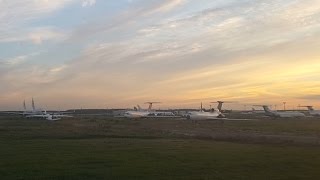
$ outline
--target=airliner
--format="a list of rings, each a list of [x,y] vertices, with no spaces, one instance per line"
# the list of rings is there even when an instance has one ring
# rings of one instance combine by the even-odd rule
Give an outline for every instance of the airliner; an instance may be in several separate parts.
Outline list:
[[[186,118],[193,121],[202,120],[218,120],[235,121],[250,121],[255,119],[234,119],[226,118],[226,116],[221,112],[223,103],[227,103],[228,102],[218,101],[217,102],[218,104],[217,109],[213,109],[213,108],[209,111],[205,111],[202,107],[202,102],[201,105],[200,111],[197,111],[189,112],[186,117],[188,117]],[[216,103],[215,101],[214,103]]]
[[[223,106],[219,107],[220,103],[218,106],[218,108],[216,109],[211,109],[210,112],[205,112],[202,106],[202,102],[201,105],[200,111],[197,111],[189,112],[186,117],[187,117],[187,119],[195,121],[198,120],[215,120],[219,119],[224,118],[226,117],[221,113],[219,109],[223,108],[221,107]]]
[[[218,101],[216,102],[210,102],[213,103],[218,103],[217,108],[221,113],[222,111],[222,107],[224,103],[235,103],[232,101]]]
[[[265,111],[265,115],[268,116],[278,118],[276,117],[280,118],[284,118],[301,117],[305,117],[305,114],[300,112],[292,111],[283,111],[281,112],[277,111],[273,111],[266,105],[254,105],[257,106],[263,107],[264,111]]]
[[[308,108],[309,114],[313,116],[320,116],[320,110],[314,110],[313,106],[298,106],[300,107],[304,107]]]
[[[24,99],[23,104],[24,112],[20,113],[24,116],[31,115],[42,114],[45,112],[41,109],[36,109],[35,107],[35,103],[33,97],[32,99],[32,108],[31,112],[30,110],[27,110],[26,105],[26,103]]]
[[[30,118],[41,118],[46,119],[52,121],[60,120],[61,118],[66,117],[73,117],[71,116],[65,115],[61,113],[53,112],[48,113],[48,112],[41,109],[36,109],[35,104],[35,102],[33,98],[32,99],[32,110],[27,110],[26,105],[26,103],[24,99],[23,104],[24,111],[22,113],[12,112],[5,112],[11,114],[16,114],[23,115],[23,117]]]
[[[147,102],[144,104],[149,104],[149,105],[148,109],[142,109],[138,104],[137,107],[134,107],[134,110],[126,111],[124,115],[124,117],[131,118],[140,118],[153,117],[157,118],[174,117],[178,117],[174,115],[174,113],[167,111],[158,111],[152,110],[152,108],[153,104],[157,104],[162,102]]]
[[[263,110],[257,110],[254,108],[252,108],[252,114],[265,114],[265,111]]]
[[[44,114],[43,114],[27,115],[26,118],[41,118],[51,121],[55,121],[60,120],[65,117],[74,117],[72,116],[66,115],[58,113],[47,113],[45,110]]]
[[[22,112],[17,112],[15,111],[13,112],[7,111],[3,113],[12,114],[18,114],[23,116],[34,115],[41,115],[46,114],[44,113],[46,112],[41,109],[36,109],[34,100],[32,97],[32,110],[27,110],[26,103],[25,99],[23,102],[23,107],[24,111]]]
[[[149,113],[150,114],[152,107],[153,104],[156,103],[160,103],[158,102],[146,102],[149,103],[149,108],[147,110],[143,110],[138,104],[137,107],[134,107],[134,110],[130,110],[125,112],[124,115],[124,117],[131,118],[137,118],[148,117]]]

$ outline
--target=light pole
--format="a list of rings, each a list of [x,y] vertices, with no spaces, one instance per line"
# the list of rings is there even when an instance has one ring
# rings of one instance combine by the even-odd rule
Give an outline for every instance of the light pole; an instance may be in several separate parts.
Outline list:
[[[284,107],[283,105],[284,108],[284,112],[286,109],[286,102],[283,102]]]

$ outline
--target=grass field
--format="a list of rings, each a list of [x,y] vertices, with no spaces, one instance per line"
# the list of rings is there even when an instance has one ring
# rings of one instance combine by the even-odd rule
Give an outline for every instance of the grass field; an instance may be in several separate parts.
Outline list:
[[[319,141],[320,121],[316,119],[278,120],[268,120],[233,122],[220,122],[208,121],[193,123],[178,119],[166,119],[162,120],[148,119],[135,121],[125,119],[103,118],[77,118],[54,122],[50,122],[42,120],[28,120],[11,116],[7,117],[0,116],[0,171],[1,179],[320,179],[320,148]]]

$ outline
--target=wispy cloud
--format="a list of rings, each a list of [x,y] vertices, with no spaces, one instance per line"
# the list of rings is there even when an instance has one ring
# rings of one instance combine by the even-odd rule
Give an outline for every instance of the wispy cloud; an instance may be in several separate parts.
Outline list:
[[[62,33],[55,30],[55,28],[49,27],[31,27],[26,26],[31,22],[40,19],[42,19],[47,16],[54,12],[63,8],[69,4],[75,1],[73,0],[61,0],[57,1],[39,0],[16,0],[14,1],[5,1],[1,2],[0,11],[0,42],[6,42],[29,41],[32,43],[40,44],[43,40],[49,40],[59,38],[61,39]]]
[[[11,31],[0,35],[0,42],[6,43],[9,42],[29,42],[35,44],[42,44],[42,42],[47,41],[53,41],[55,42],[62,41],[67,37],[67,33],[52,27],[40,27],[42,28],[37,28],[27,29],[15,31]]]
[[[80,98],[92,105],[106,102],[120,106],[156,98],[171,105],[179,103],[188,106],[193,106],[202,99],[230,99],[273,103],[283,98],[290,100],[294,103],[302,97],[316,98],[319,91],[319,55],[318,48],[320,44],[320,5],[318,0],[303,0],[237,1],[233,0],[221,1],[200,1],[206,5],[200,5],[188,0],[176,0],[132,1],[118,11],[105,13],[99,11],[98,16],[89,16],[85,22],[80,19],[85,15],[79,16],[78,22],[68,30],[51,26],[34,26],[18,29],[32,20],[48,15],[76,2],[67,0],[58,2],[30,1],[28,6],[25,1],[15,1],[26,6],[10,12],[14,21],[5,22],[6,13],[0,17],[1,30],[0,42],[15,44],[11,42],[30,42],[38,44],[51,41],[55,54],[51,53],[50,61],[58,60],[62,56],[67,57],[65,61],[55,63],[49,62],[29,64],[22,68],[18,66],[27,62],[28,57],[20,55],[2,62],[1,84],[9,84],[3,92],[18,92],[21,88],[27,93],[36,92],[49,99],[49,94],[67,98],[72,97],[70,102],[78,102]],[[96,1],[77,1],[78,6],[97,8]],[[116,8],[121,5],[99,1],[99,5],[104,3]],[[77,54],[71,58],[60,51]],[[18,5],[10,1],[11,7]],[[67,84],[68,88],[63,87]]]
[[[96,0],[83,0],[82,3],[82,7],[86,7],[95,5],[96,4]]]
[[[0,62],[0,67],[1,65],[1,64],[7,67],[11,67],[20,65],[26,62],[27,60],[40,54],[41,53],[38,52],[29,54],[23,55],[21,55],[14,57],[6,59],[1,59]]]
[[[160,13],[167,12],[177,7],[178,6],[179,6],[186,2],[186,0],[165,0],[165,1],[158,4],[157,4],[151,8],[150,7],[149,11],[144,12],[147,14]]]
[[[68,4],[72,3],[74,1],[72,0],[60,0],[56,1],[42,0],[17,0],[13,1],[3,1],[1,4],[0,8],[1,14],[0,18],[1,30],[5,28],[14,26],[20,23],[26,23],[26,21],[33,20],[38,18],[42,18],[46,15],[64,7]]]
[[[27,55],[21,55],[23,56],[19,56],[3,61],[1,61],[1,65],[2,64],[6,66],[13,66],[21,64],[25,62],[28,57]]]
[[[99,21],[95,20],[90,21],[74,30],[70,38],[70,41],[77,41],[96,35],[100,35],[104,33],[109,33],[116,30],[122,30],[122,28],[130,28],[130,26],[138,24],[146,19],[151,16],[157,14],[162,14],[172,10],[176,7],[183,4],[186,1],[182,0],[167,0],[161,1],[157,0],[155,1],[147,1],[139,2],[138,5],[127,9],[126,11],[120,12],[113,17],[99,18]],[[131,27],[132,29],[136,28]]]

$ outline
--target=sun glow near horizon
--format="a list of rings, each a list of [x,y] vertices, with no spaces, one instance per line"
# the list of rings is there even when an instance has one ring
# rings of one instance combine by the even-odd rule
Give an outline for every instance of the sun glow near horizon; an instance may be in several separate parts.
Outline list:
[[[210,101],[223,100],[230,100],[239,102],[229,107],[242,109],[244,104],[276,104],[280,106],[283,101],[288,102],[288,106],[294,107],[299,104],[312,105],[320,108],[320,4],[319,0],[295,1],[288,0],[252,1],[235,2],[231,0],[221,1],[203,0],[199,1],[181,0],[129,1],[125,0],[115,1],[90,1],[64,0],[53,3],[28,0],[14,0],[3,2],[7,5],[0,7],[1,12],[5,12],[0,18],[1,29],[0,44],[2,50],[0,54],[0,110],[21,109],[21,101],[35,97],[39,103],[49,109],[67,109],[84,107],[91,108],[100,108],[113,107],[126,108],[152,100],[164,102],[157,107],[166,108],[197,108],[202,100],[208,106]]]

